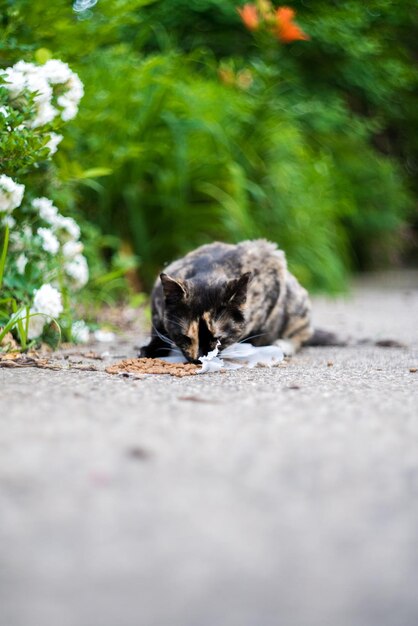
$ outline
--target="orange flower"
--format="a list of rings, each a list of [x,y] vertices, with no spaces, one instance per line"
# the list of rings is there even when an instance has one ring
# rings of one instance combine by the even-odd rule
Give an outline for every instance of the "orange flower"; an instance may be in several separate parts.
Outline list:
[[[259,25],[259,18],[257,9],[255,5],[251,4],[246,4],[241,8],[236,8],[244,24],[247,29],[253,31],[258,29]]]
[[[296,40],[308,40],[309,36],[302,31],[293,21],[295,15],[295,11],[288,7],[279,7],[276,11],[276,36],[284,43],[289,43]]]

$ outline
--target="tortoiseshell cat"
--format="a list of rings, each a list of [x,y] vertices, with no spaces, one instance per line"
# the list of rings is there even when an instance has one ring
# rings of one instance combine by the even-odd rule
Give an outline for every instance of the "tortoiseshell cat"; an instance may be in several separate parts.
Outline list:
[[[284,253],[273,243],[263,240],[251,240],[234,245],[217,242],[202,246],[169,265],[156,281],[152,293],[152,334],[150,343],[141,348],[140,356],[156,358],[167,355],[175,343],[189,362],[199,363],[198,358],[213,350],[219,341],[221,350],[236,342],[247,341],[256,346],[269,345],[273,343],[280,345],[286,354],[292,354],[312,337],[311,306],[307,292],[288,270]]]

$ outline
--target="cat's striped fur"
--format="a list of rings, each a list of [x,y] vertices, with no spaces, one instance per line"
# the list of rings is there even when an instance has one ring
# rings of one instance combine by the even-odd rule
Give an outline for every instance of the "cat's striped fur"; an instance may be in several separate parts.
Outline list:
[[[214,348],[219,340],[221,349],[238,341],[246,341],[258,346],[280,343],[287,354],[291,354],[311,338],[313,332],[311,324],[311,305],[307,292],[288,270],[284,252],[278,249],[276,244],[263,240],[250,240],[234,245],[217,242],[202,246],[167,266],[156,282],[152,294],[152,335],[150,343],[141,349],[141,356],[157,357],[166,355],[173,344],[180,349],[189,361],[196,362],[198,358]]]

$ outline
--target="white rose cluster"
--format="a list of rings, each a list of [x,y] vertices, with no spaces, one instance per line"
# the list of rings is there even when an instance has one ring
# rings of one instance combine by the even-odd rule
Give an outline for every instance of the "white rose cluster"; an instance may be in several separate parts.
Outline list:
[[[41,240],[42,248],[48,253],[54,255],[61,249],[64,261],[63,269],[70,280],[73,288],[78,289],[82,288],[88,281],[89,273],[87,261],[83,254],[83,244],[79,241],[80,233],[80,229],[76,221],[72,218],[62,216],[53,204],[51,200],[45,197],[42,197],[32,200],[32,207],[38,212],[41,219],[49,225],[45,227],[38,228],[37,233]]]
[[[25,124],[31,128],[38,128],[51,122],[59,115],[64,122],[74,118],[78,111],[78,105],[84,93],[83,83],[67,64],[58,59],[51,59],[43,65],[38,65],[21,61],[10,67],[0,71],[4,81],[4,87],[8,90],[11,104],[18,101],[26,91],[35,94],[34,99],[36,107],[36,113],[34,118]],[[60,139],[59,135],[51,136],[50,145],[51,154],[53,154]]]
[[[53,318],[58,318],[63,310],[60,293],[56,288],[49,284],[44,284],[34,292],[33,310],[38,313],[41,313]]]
[[[42,333],[45,324],[53,318],[57,319],[63,310],[60,292],[56,288],[49,284],[44,284],[34,292],[34,299],[32,308],[30,310],[29,328],[28,335],[29,339],[33,339],[39,337]]]
[[[55,133],[51,132],[50,134],[50,138],[46,146],[49,150],[49,152],[50,156],[51,156],[57,152],[58,144],[62,141],[63,137],[62,135]]]
[[[18,184],[11,178],[3,174],[0,177],[0,213],[11,213],[15,209],[19,207],[22,201],[25,188],[23,184]]]
[[[60,246],[58,238],[54,234],[50,229],[41,227],[37,229],[37,234],[41,239],[42,243],[42,247],[44,251],[54,255],[58,252]]]
[[[80,288],[84,286],[88,281],[89,273],[87,261],[85,257],[81,254],[77,254],[72,260],[65,264],[64,268],[67,275],[71,278],[75,288]]]
[[[54,224],[57,219],[58,215],[58,210],[53,204],[51,200],[45,197],[41,197],[39,198],[35,198],[32,202],[32,207],[37,210],[41,219],[52,225]]]

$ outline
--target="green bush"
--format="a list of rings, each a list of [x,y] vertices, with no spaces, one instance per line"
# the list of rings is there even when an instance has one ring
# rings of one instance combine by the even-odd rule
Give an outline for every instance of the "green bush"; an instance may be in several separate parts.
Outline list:
[[[71,63],[84,82],[86,92],[78,119],[68,128],[56,161],[69,205],[77,209],[113,243],[106,251],[108,257],[119,247],[114,236],[130,242],[140,260],[140,274],[144,287],[149,288],[157,270],[173,257],[214,238],[233,241],[261,236],[276,240],[286,250],[291,266],[307,287],[334,291],[344,289],[349,268],[375,266],[403,251],[401,233],[411,207],[405,163],[413,164],[414,141],[406,129],[416,127],[416,116],[411,103],[418,76],[411,62],[416,21],[410,16],[411,0],[400,9],[393,0],[375,0],[366,7],[361,3],[295,2],[297,20],[312,39],[283,46],[271,37],[248,33],[241,23],[234,1],[207,0],[185,1],[104,0],[78,15],[63,1],[48,3],[19,0],[9,4],[9,36],[0,57],[15,60],[14,41],[27,48],[27,58],[49,52]],[[386,154],[375,148],[383,142]]]
[[[234,58],[246,63],[268,58],[269,68],[280,73],[274,97],[287,109],[291,103],[305,138],[315,150],[320,146],[336,163],[335,181],[339,191],[339,203],[350,208],[342,224],[349,240],[351,265],[355,267],[368,268],[381,264],[389,257],[398,257],[405,246],[401,227],[407,217],[414,219],[412,211],[413,203],[407,189],[418,192],[418,110],[416,106],[418,71],[416,64],[416,42],[418,38],[418,16],[414,0],[407,0],[400,5],[394,0],[373,0],[367,4],[357,1],[347,3],[316,0],[292,2],[299,23],[311,36],[310,42],[291,44],[283,51],[268,45],[244,29],[233,5],[245,3],[208,0],[201,2],[182,2],[178,0],[164,0],[147,6],[148,32],[147,45],[152,51],[168,38],[170,45],[186,52],[197,47],[208,49],[219,60]],[[153,26],[156,20],[160,23],[158,31]]]
[[[91,191],[84,204],[88,216],[104,229],[132,238],[141,259],[141,275],[148,288],[161,264],[199,244],[218,238],[236,241],[246,237],[266,236],[276,240],[289,252],[293,267],[308,284],[336,290],[344,285],[344,234],[338,222],[340,215],[333,204],[335,194],[326,157],[315,153],[306,141],[293,115],[280,109],[268,111],[265,104],[244,91],[227,86],[212,77],[196,73],[196,59],[175,55],[154,55],[137,62],[128,75],[125,71],[127,50],[104,52],[95,58],[93,79],[85,84],[101,85],[101,100],[85,98],[93,105],[84,107],[73,135],[71,150],[82,164],[86,155],[97,154],[99,166],[111,163],[113,173],[101,181],[101,189]],[[106,128],[107,146],[102,141],[101,128]],[[116,71],[106,79],[106,69],[109,65]],[[129,98],[121,97],[124,92],[131,93]],[[316,199],[317,205],[312,209],[312,198]]]

